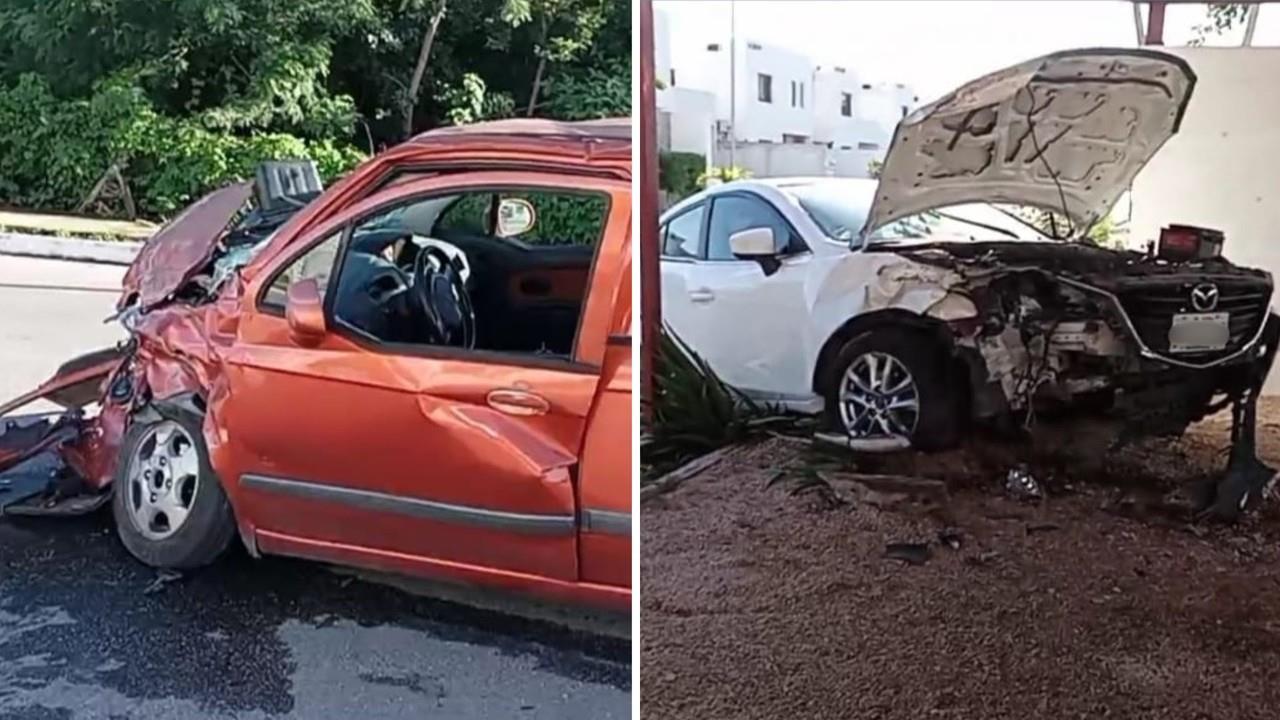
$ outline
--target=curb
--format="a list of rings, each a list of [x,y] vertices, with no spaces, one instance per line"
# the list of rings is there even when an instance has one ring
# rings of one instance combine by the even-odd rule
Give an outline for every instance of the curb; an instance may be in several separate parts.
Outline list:
[[[78,238],[6,232],[0,232],[0,254],[82,262],[90,262],[129,266],[144,243],[136,241],[101,241]]]

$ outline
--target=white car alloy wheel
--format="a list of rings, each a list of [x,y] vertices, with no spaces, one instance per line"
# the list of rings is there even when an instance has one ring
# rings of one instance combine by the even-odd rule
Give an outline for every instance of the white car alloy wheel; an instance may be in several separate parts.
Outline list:
[[[165,420],[148,429],[136,446],[130,458],[127,472],[128,486],[126,501],[130,519],[139,533],[149,540],[165,540],[178,531],[188,519],[197,494],[200,477],[200,462],[195,444],[186,430],[175,421]]]
[[[906,366],[890,354],[876,351],[868,351],[858,356],[849,364],[840,380],[838,396],[840,417],[849,436],[854,438],[911,437],[919,420],[920,401],[916,381]]]

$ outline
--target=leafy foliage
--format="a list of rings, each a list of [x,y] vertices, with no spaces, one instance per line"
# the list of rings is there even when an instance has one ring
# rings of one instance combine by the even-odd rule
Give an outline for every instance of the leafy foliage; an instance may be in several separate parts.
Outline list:
[[[1221,35],[1227,33],[1238,23],[1244,21],[1247,13],[1247,6],[1242,3],[1210,3],[1206,9],[1206,21],[1193,27],[1194,37],[1187,43],[1192,46],[1202,46],[1210,35]]]
[[[717,183],[734,181],[751,177],[750,171],[744,168],[736,166],[730,166],[728,167],[713,167],[708,169],[698,177],[697,183],[700,188],[704,188]]]
[[[694,193],[699,189],[699,179],[706,168],[706,157],[698,153],[681,152],[666,152],[659,155],[659,186],[673,195],[678,200]]]
[[[23,206],[68,210],[76,206],[105,169],[114,162],[127,162],[124,173],[129,178],[141,213],[160,216],[174,212],[208,190],[235,179],[250,177],[258,163],[265,159],[312,158],[327,179],[346,172],[364,157],[355,148],[328,140],[305,140],[283,133],[228,134],[211,131],[196,120],[171,118],[157,113],[138,87],[107,84],[96,89],[86,100],[62,101],[55,97],[47,84],[36,75],[25,75],[12,87],[0,90],[0,195],[6,202]]]
[[[413,133],[439,125],[525,114],[532,100],[533,114],[575,120],[630,112],[630,4],[622,0],[5,0],[0,3],[0,175],[0,202],[42,208],[73,208],[112,161],[126,161],[128,178],[145,215],[165,215],[216,183],[241,175],[263,158],[312,156],[327,174],[344,172],[364,153],[398,142],[404,137],[407,99]],[[424,29],[442,9],[417,92],[408,91],[423,50]]]
[[[522,242],[540,246],[595,246],[600,239],[609,202],[599,194],[531,191],[527,192],[504,192],[497,194],[502,198],[520,198],[528,201],[535,209],[535,223],[531,229],[516,238]],[[440,221],[442,227],[452,230],[486,235],[495,232],[489,223],[495,197],[493,192],[474,192],[462,196],[446,210]]]

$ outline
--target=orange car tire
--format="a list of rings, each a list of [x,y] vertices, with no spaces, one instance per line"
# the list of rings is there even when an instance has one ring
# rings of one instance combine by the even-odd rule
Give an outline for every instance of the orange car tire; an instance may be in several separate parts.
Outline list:
[[[232,509],[220,482],[210,464],[198,417],[157,407],[148,420],[136,417],[125,437],[114,483],[113,512],[119,537],[126,548],[135,558],[152,567],[172,569],[192,569],[210,564],[225,552],[236,534],[236,524]],[[139,486],[151,488],[133,474],[142,466],[156,472],[157,492],[164,494],[166,481],[178,481],[185,478],[163,477],[164,463],[159,461],[157,437],[165,439],[176,437],[189,446],[181,454],[190,451],[195,457],[180,461],[189,469],[198,473],[198,478],[185,502],[187,509],[180,525],[166,535],[164,528],[144,527],[140,518],[146,511],[139,508]],[[152,496],[150,500],[158,507],[165,507],[164,498]],[[180,466],[176,459],[167,465],[171,469]],[[178,507],[176,498],[168,507]],[[169,491],[182,487],[176,484]],[[169,435],[156,435],[167,431]]]

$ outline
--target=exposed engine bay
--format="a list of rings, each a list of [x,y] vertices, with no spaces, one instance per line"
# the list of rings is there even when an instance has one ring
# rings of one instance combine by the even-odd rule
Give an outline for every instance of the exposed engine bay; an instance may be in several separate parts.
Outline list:
[[[1240,267],[1218,256],[1175,262],[1148,253],[1119,251],[1076,243],[974,242],[872,247],[868,252],[893,252],[921,267],[925,275],[913,281],[939,284],[949,292],[928,314],[945,319],[952,347],[968,380],[971,418],[1010,420],[1030,426],[1039,414],[1095,410],[1125,419],[1119,444],[1143,436],[1180,436],[1190,424],[1230,406],[1235,414],[1231,463],[1217,494],[1203,500],[1229,516],[1262,498],[1277,473],[1256,459],[1253,444],[1255,402],[1280,342],[1280,318],[1268,311],[1274,283],[1266,271]],[[1214,338],[1185,333],[1183,318],[1204,322],[1219,331]]]

